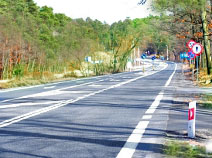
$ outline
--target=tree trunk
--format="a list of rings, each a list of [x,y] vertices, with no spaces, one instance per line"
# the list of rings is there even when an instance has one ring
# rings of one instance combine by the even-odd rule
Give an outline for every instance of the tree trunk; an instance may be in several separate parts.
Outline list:
[[[205,8],[203,6],[202,9],[201,16],[202,24],[203,34],[204,40],[204,44],[206,59],[207,70],[207,74],[210,75],[211,71],[210,73],[211,66],[210,51],[210,42],[208,36],[209,34],[207,24],[207,18],[206,20],[207,13]]]

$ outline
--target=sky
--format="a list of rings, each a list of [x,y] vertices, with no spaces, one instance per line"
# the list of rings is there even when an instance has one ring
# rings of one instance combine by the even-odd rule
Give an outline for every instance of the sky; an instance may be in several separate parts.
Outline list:
[[[34,0],[35,4],[36,2],[38,6],[43,6],[45,5],[53,8],[55,13],[63,13],[67,16],[71,17],[72,19],[81,18],[85,19],[89,17],[94,20],[96,19],[102,22],[107,22],[105,23],[111,24],[120,20],[124,20],[128,17],[131,19],[139,18],[143,18],[148,16],[151,15],[149,14],[154,15],[149,8],[150,8],[150,1],[152,0],[147,0],[147,3],[144,5],[138,5],[139,0]]]

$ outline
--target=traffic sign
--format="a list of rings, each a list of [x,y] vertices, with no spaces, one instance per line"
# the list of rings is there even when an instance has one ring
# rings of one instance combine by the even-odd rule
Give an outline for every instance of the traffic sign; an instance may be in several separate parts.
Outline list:
[[[187,47],[190,49],[192,49],[193,45],[197,43],[196,42],[192,40],[189,40],[187,43]]]
[[[90,56],[86,56],[85,59],[86,62],[91,62],[92,60]]]
[[[185,52],[184,53],[180,53],[180,59],[186,59],[190,56]]]
[[[193,50],[189,50],[188,55],[188,56],[192,61],[195,57],[195,54],[191,51]]]
[[[192,47],[192,52],[197,56],[199,56],[203,51],[203,46],[199,43],[195,43]]]

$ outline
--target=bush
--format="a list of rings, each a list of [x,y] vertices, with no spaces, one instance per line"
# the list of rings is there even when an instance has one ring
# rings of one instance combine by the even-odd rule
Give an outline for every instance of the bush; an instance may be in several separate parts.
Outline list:
[[[13,77],[20,79],[22,76],[23,78],[24,72],[24,65],[19,64],[17,65],[13,68],[13,69],[12,73]]]

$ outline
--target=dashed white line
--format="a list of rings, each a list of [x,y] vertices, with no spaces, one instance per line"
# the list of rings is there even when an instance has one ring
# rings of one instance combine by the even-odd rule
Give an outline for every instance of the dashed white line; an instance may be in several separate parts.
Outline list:
[[[144,120],[147,120],[152,118],[152,115],[145,115],[141,118]]]
[[[149,123],[149,121],[140,121],[128,139],[124,146],[121,150],[117,156],[117,158],[128,158],[132,157],[136,149],[137,145],[140,141],[140,140],[143,135],[143,134]]]
[[[94,84],[90,85],[87,86],[91,87],[101,87],[103,85],[97,85]]]
[[[176,64],[175,63],[175,68],[173,73],[172,74],[169,78],[165,85],[166,88],[170,83],[175,73],[177,68]]]
[[[55,86],[52,86],[48,87],[44,87],[44,89],[50,89],[55,88]]]
[[[118,154],[116,158],[132,158],[133,155],[135,151],[137,146],[141,139],[149,123],[149,121],[140,121],[133,132],[132,133],[129,137],[127,141],[123,147]],[[161,99],[162,100],[164,93],[162,92],[160,92],[157,97],[156,97],[154,102],[153,102],[149,108],[145,113],[148,114],[153,114],[160,103]],[[176,65],[175,63],[175,67],[174,71],[167,81],[165,85],[166,88],[170,83],[175,73],[176,69]]]

